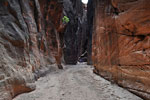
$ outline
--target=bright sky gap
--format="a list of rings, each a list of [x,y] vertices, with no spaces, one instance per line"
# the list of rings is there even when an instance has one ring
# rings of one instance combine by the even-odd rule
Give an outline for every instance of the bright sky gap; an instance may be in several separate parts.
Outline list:
[[[88,0],[82,0],[83,3],[86,4],[88,3]]]

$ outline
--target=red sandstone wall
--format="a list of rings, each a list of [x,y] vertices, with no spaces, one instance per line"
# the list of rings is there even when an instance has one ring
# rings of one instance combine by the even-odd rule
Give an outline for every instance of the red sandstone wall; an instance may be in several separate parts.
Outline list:
[[[95,4],[94,25],[92,53],[93,63],[95,67],[95,68],[94,72],[118,84],[139,95],[146,99],[150,98],[150,59],[150,20],[150,4],[149,0],[95,0]]]
[[[48,69],[48,65],[55,63],[55,57],[58,65],[60,63],[61,53],[60,43],[62,43],[59,37],[60,33],[64,31],[65,30],[63,30],[65,26],[63,26],[61,21],[63,12],[62,4],[60,1],[56,0],[0,0],[0,100],[10,100],[15,96],[21,93],[31,91],[35,89],[34,81],[36,76],[39,77],[39,69],[43,69],[47,67]],[[35,75],[32,73],[36,73]]]

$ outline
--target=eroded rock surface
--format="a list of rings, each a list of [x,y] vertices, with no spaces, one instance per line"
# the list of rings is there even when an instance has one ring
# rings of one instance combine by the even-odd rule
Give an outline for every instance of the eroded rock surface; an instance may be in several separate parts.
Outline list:
[[[0,3],[0,59],[0,100],[10,100],[15,96],[21,93],[31,91],[35,89],[34,80],[35,82],[35,75],[32,73],[36,73],[36,76],[39,76],[39,70],[47,67],[47,65],[51,64],[56,62],[58,65],[61,63],[60,59],[62,55],[62,49],[60,45],[62,44],[61,40],[59,36],[63,33],[65,27],[62,23],[63,7],[61,0],[5,0],[1,0]]]
[[[69,17],[70,21],[67,26],[65,32],[64,38],[65,42],[64,53],[64,59],[67,65],[68,64],[76,64],[79,56],[81,55],[80,51],[80,49],[82,53],[83,46],[81,46],[81,40],[85,40],[84,41],[86,40],[85,36],[84,38],[81,37],[87,33],[85,31],[84,34],[82,34],[86,27],[87,26],[83,27],[81,26],[87,21],[83,18],[87,17],[84,15],[83,6],[83,5],[81,1],[82,0],[64,0],[64,10],[65,14]]]
[[[108,79],[111,80],[116,83],[141,96],[146,99],[150,99],[150,79],[149,81],[150,72],[150,21],[149,23],[150,17],[150,4],[149,0],[95,0],[94,3],[96,8],[95,9],[94,19],[93,46],[92,52],[94,67],[95,65],[95,72]]]

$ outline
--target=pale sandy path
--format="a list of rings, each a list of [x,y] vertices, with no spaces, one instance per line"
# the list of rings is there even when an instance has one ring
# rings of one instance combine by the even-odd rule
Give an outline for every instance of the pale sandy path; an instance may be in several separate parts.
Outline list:
[[[36,82],[37,88],[36,90],[30,93],[28,93],[20,95],[13,100],[143,100],[138,97],[127,91],[126,90],[119,87],[98,76],[94,74],[93,74],[91,66],[84,65],[68,66],[70,65],[64,67],[66,68],[63,70],[59,70],[52,72],[46,76],[41,78]]]

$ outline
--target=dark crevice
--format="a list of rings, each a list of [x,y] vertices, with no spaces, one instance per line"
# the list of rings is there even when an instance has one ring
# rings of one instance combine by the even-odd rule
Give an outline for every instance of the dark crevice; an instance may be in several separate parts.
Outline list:
[[[38,32],[40,31],[39,28],[39,17],[40,19],[38,8],[36,2],[34,2],[34,17],[37,28]]]
[[[118,8],[114,8],[113,14],[114,12],[115,15],[119,15],[119,13],[120,13]]]
[[[50,5],[50,9],[54,9],[55,6],[52,4]]]
[[[142,41],[147,37],[144,35],[137,35],[138,38]]]

